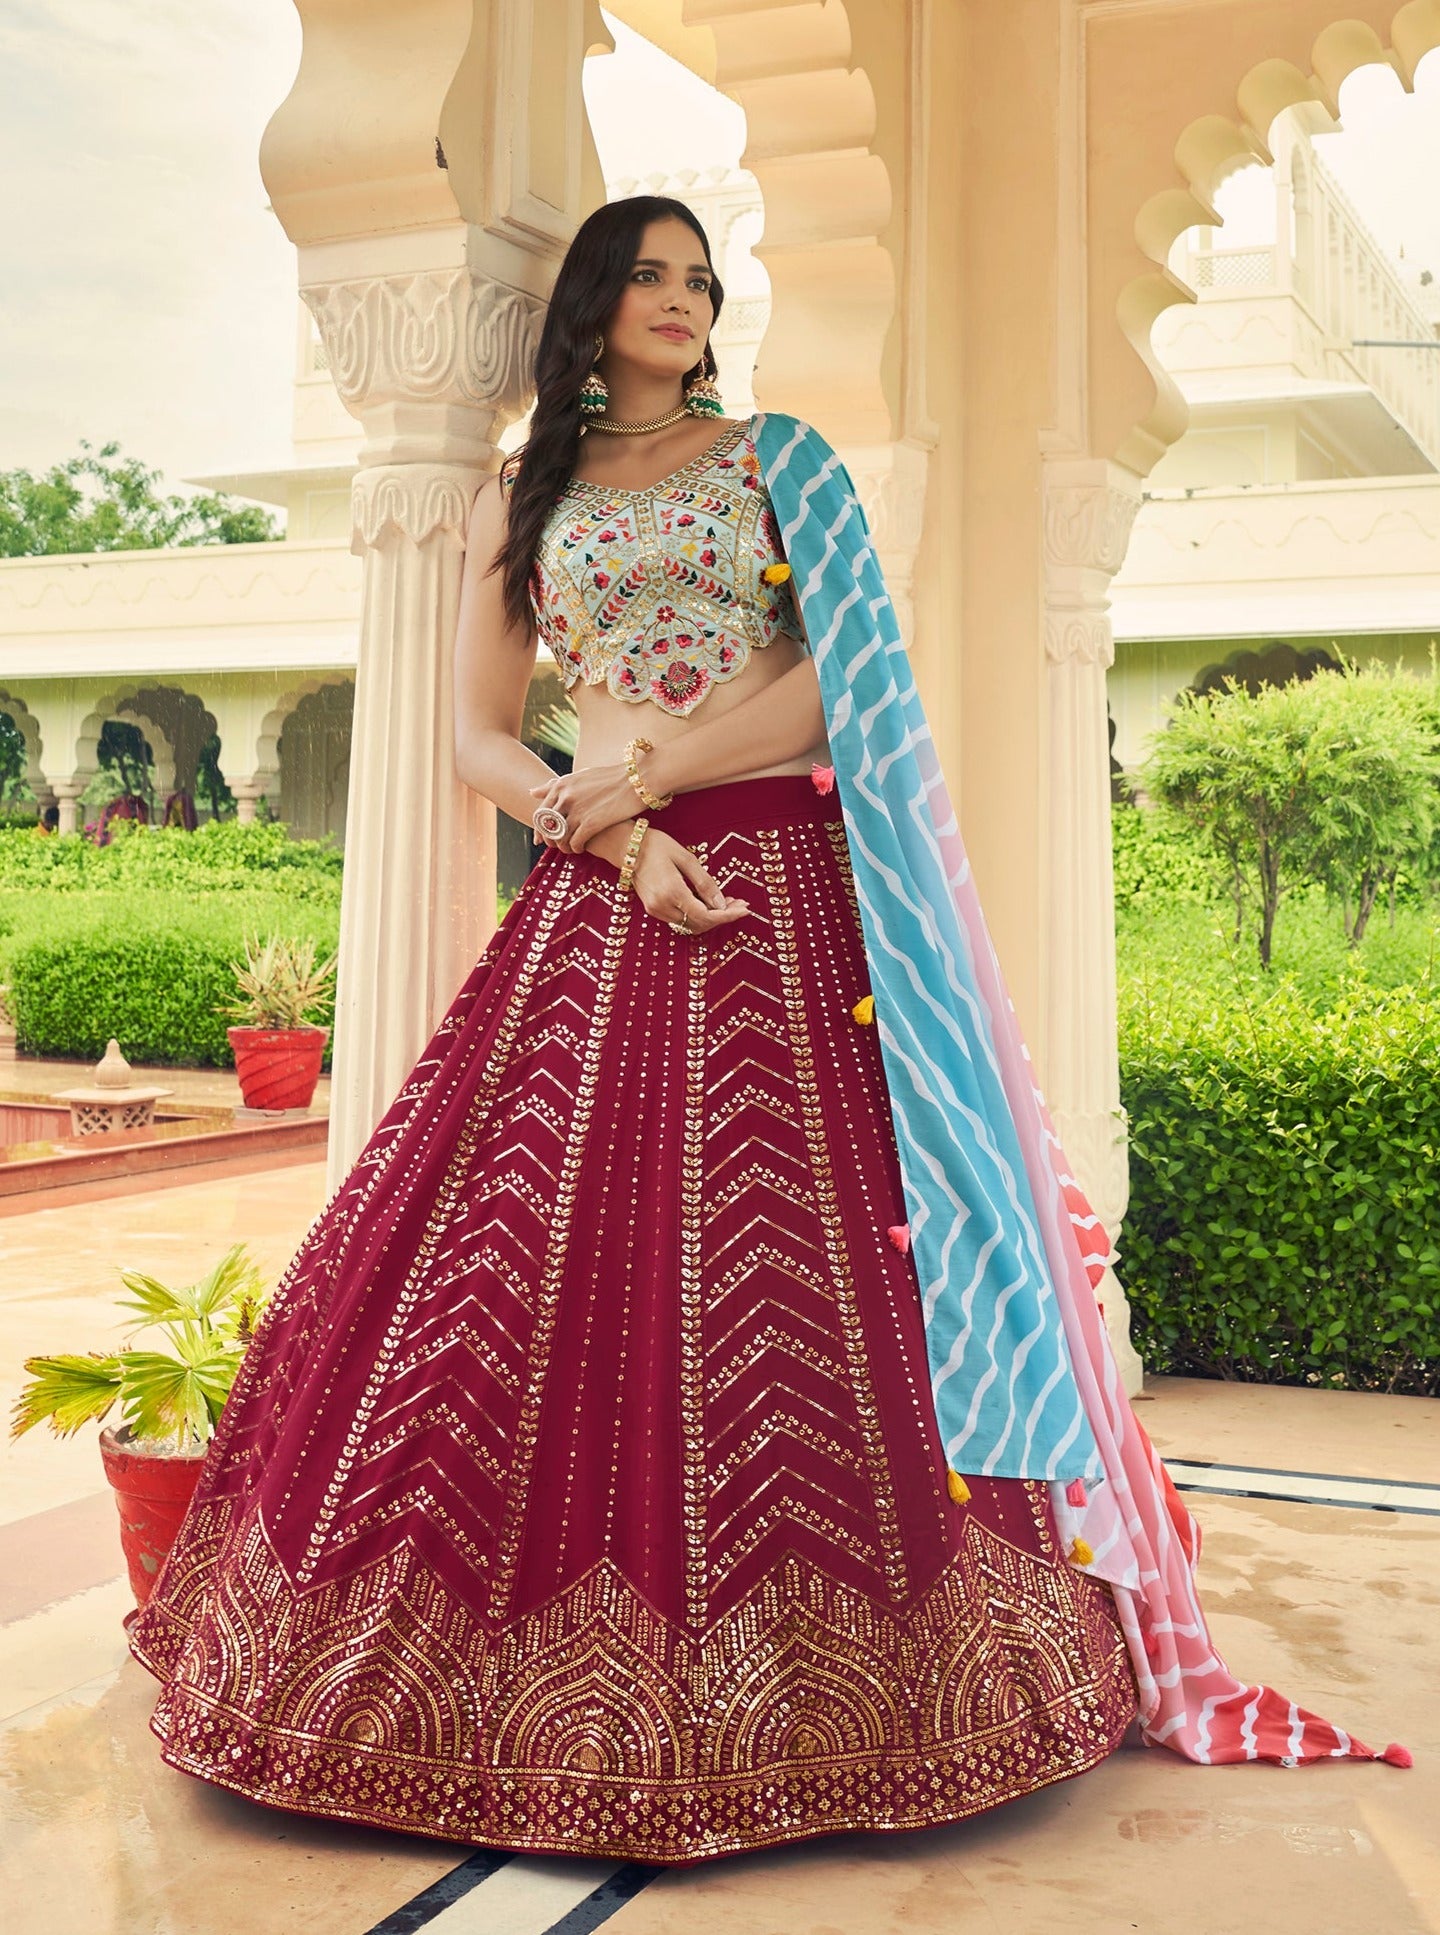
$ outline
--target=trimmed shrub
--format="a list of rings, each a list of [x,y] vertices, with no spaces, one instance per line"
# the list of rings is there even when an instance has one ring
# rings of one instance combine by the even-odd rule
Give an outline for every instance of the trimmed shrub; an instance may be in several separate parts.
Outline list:
[[[1197,984],[1171,967],[1165,978],[1121,984],[1122,1091],[1131,1126],[1131,1191],[1122,1267],[1141,1351],[1151,1369],[1227,1379],[1440,1394],[1440,1205],[1434,1183],[1440,1144],[1440,991],[1431,983],[1380,991],[1354,972],[1321,1012],[1289,981],[1257,998],[1235,980],[1226,991]]]
[[[1111,808],[1116,918],[1141,907],[1148,911],[1157,903],[1207,904],[1217,901],[1219,876],[1211,860],[1184,824],[1161,810],[1126,805]]]
[[[133,1061],[219,1067],[232,1065],[225,1020],[214,1008],[235,998],[236,984],[228,963],[241,956],[244,933],[279,931],[315,942],[327,954],[337,944],[338,909],[278,895],[228,893],[191,897],[153,892],[126,896],[77,894],[40,905],[34,896],[10,896],[0,908],[0,928],[13,921],[13,930],[0,941],[0,979],[7,982],[20,1051],[58,1058],[98,1059],[112,1035]],[[323,1026],[333,1025],[333,1003],[314,1017]]]

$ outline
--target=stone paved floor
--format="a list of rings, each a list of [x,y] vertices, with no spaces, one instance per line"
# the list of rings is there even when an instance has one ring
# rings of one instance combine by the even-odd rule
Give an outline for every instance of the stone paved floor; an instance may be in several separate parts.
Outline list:
[[[1349,1763],[1303,1770],[1193,1768],[1160,1751],[1124,1751],[1081,1779],[960,1826],[897,1836],[851,1835],[646,1877],[588,1861],[505,1859],[473,1887],[485,1861],[474,1850],[266,1811],[165,1768],[146,1729],[154,1682],[126,1656],[120,1619],[129,1602],[92,1432],[63,1444],[38,1431],[0,1450],[0,1923],[8,1935],[264,1935],[301,1928],[316,1935],[395,1935],[421,1927],[449,1935],[547,1935],[879,1935],[1145,1931],[1147,1935],[1414,1935],[1440,1930],[1440,1662],[1440,1516],[1190,1493],[1206,1539],[1202,1576],[1219,1648],[1246,1677],[1264,1677],[1378,1745],[1397,1737],[1416,1753],[1412,1772]],[[0,1396],[8,1407],[26,1352],[104,1345],[115,1264],[192,1277],[239,1235],[277,1272],[322,1204],[323,1167],[313,1164],[28,1212],[0,1221]],[[1246,1389],[1154,1379],[1140,1413],[1167,1457],[1202,1464],[1434,1485],[1440,1481],[1440,1407],[1428,1401]]]

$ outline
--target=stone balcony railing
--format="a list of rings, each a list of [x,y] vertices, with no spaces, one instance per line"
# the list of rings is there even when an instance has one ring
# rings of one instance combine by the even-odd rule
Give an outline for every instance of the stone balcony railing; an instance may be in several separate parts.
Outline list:
[[[1380,246],[1340,184],[1308,141],[1297,139],[1281,149],[1275,167],[1277,243],[1228,248],[1208,246],[1213,232],[1192,230],[1176,264],[1179,275],[1201,294],[1201,306],[1261,304],[1253,322],[1232,315],[1213,354],[1208,352],[1193,310],[1172,311],[1155,335],[1163,358],[1182,383],[1188,369],[1212,371],[1235,356],[1268,362],[1314,381],[1365,384],[1432,463],[1440,470],[1440,339],[1433,316]],[[1288,300],[1296,312],[1287,323],[1276,318],[1277,298]]]

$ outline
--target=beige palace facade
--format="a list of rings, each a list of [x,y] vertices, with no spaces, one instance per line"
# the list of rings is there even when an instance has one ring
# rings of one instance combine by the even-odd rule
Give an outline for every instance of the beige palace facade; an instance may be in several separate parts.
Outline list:
[[[1215,219],[1212,196],[1229,171],[1259,155],[1276,116],[1300,102],[1334,118],[1340,84],[1358,65],[1387,62],[1406,84],[1440,37],[1440,0],[1070,0],[615,0],[612,12],[742,105],[766,218],[758,254],[771,281],[772,317],[755,370],[757,403],[807,417],[842,451],[866,499],[1017,1008],[1076,1168],[1112,1227],[1125,1212],[1126,1162],[1116,1063],[1105,672],[1113,652],[1107,600],[1147,475],[1185,428],[1185,405],[1149,345],[1152,322],[1190,294],[1165,266],[1177,235]],[[609,42],[594,0],[297,0],[305,41],[296,83],[268,125],[260,158],[275,212],[297,247],[301,293],[317,322],[331,374],[364,439],[353,487],[353,547],[363,563],[331,1174],[347,1168],[472,963],[494,917],[494,813],[451,772],[449,658],[468,504],[527,400],[526,371],[557,262],[582,216],[605,196],[580,91],[583,58]],[[1123,1351],[1125,1306],[1113,1286],[1106,1307]]]

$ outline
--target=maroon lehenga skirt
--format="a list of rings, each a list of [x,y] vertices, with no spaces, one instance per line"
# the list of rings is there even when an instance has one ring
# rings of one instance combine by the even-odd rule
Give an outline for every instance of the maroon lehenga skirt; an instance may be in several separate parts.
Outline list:
[[[593,857],[544,853],[356,1166],[304,1238],[249,1349],[177,1542],[130,1637],[134,1653],[165,1684],[151,1723],[172,1765],[274,1806],[485,1845],[676,1863],[847,1829],[910,1829],[953,1821],[1087,1769],[1119,1744],[1136,1704],[1110,1592],[1065,1562],[1040,1484],[973,1481],[969,1503],[952,1502],[930,1399],[915,1265],[886,1235],[906,1218],[876,1031],[851,1015],[869,985],[839,801],[788,775],[682,794],[660,818],[752,912],[706,937],[682,937],[618,890],[615,869]]]

